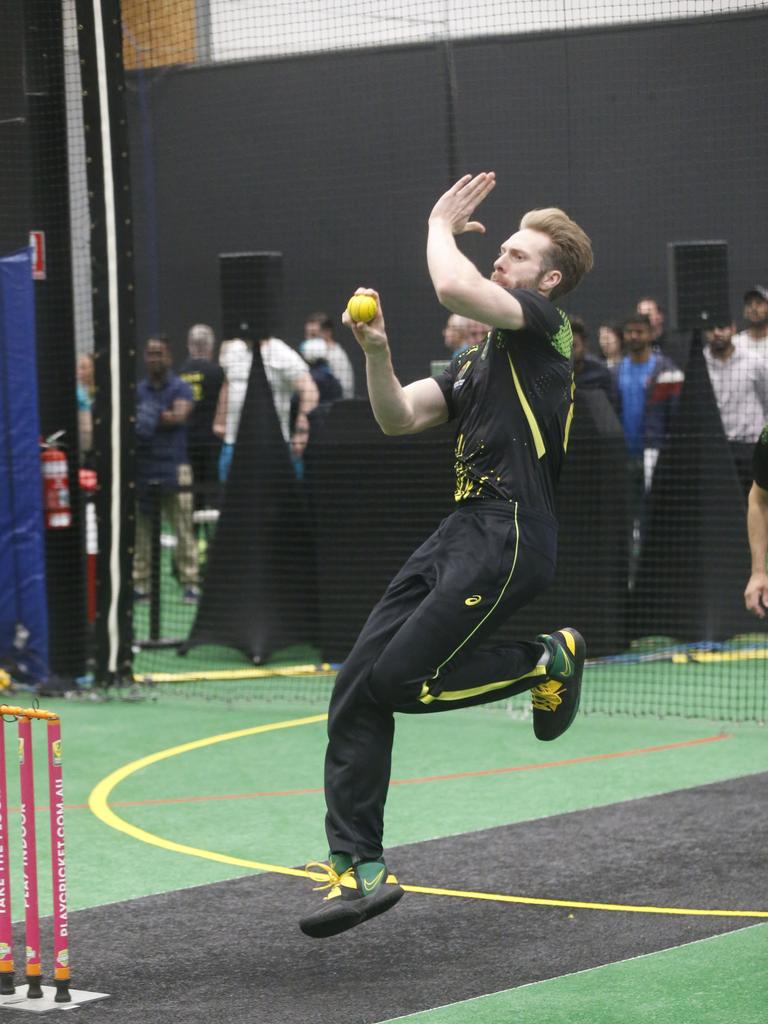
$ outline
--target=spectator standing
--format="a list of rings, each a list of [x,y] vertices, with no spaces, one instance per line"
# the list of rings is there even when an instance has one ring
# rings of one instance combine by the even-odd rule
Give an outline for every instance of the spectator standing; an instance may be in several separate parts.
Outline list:
[[[705,347],[704,351],[707,368],[725,432],[744,491],[748,494],[752,485],[752,461],[753,449],[762,427],[768,419],[768,361],[755,356],[747,347],[736,347],[733,342],[736,327],[732,323],[710,327],[703,332]]]
[[[468,349],[472,343],[470,328],[472,321],[468,318],[458,314],[451,314],[446,321],[443,331],[444,344],[452,359]]]
[[[734,345],[738,348],[743,348],[764,360],[768,361],[768,288],[761,285],[755,285],[744,294],[744,317],[747,327],[733,338]]]
[[[190,328],[187,337],[187,347],[189,356],[180,373],[181,378],[190,386],[195,403],[188,422],[188,450],[195,488],[195,506],[199,508],[215,505],[218,488],[218,464],[221,440],[214,432],[213,427],[220,391],[224,381],[224,371],[213,359],[215,336],[211,327],[204,324],[196,324]]]
[[[646,296],[639,299],[636,305],[636,313],[648,316],[651,327],[653,350],[662,351],[667,347],[667,340],[665,332],[665,314],[656,297]]]
[[[302,342],[300,346],[300,353],[308,366],[313,380],[318,390],[318,403],[326,406],[342,397],[342,389],[340,381],[332,372],[328,363],[328,350],[326,341],[321,338],[311,338]]]
[[[305,318],[304,333],[304,340],[319,337],[326,341],[327,349],[327,362],[332,373],[339,381],[342,387],[342,397],[346,399],[354,397],[355,389],[354,372],[350,359],[341,345],[335,341],[333,321],[327,313],[319,311],[311,313]]]
[[[749,495],[747,524],[751,558],[751,574],[745,592],[746,608],[763,620],[768,610],[768,566],[766,561],[768,557],[768,423],[763,429],[754,447],[753,456],[753,481]]]
[[[622,332],[620,327],[608,324],[601,324],[598,333],[598,343],[601,353],[606,365],[610,369],[619,364],[623,356],[623,341]]]
[[[82,353],[77,357],[76,368],[76,374],[77,382],[76,386],[78,414],[79,453],[81,461],[85,461],[92,451],[93,437],[92,409],[95,392],[94,367],[93,356],[89,353]]]
[[[309,415],[317,406],[319,398],[318,390],[306,363],[297,352],[280,339],[272,337],[260,341],[260,352],[266,375],[270,385],[283,437],[289,445],[297,474],[301,476],[301,461],[309,439],[310,427]],[[295,392],[297,399],[297,409],[293,426],[290,422],[291,398]]]
[[[311,435],[321,425],[332,405],[342,397],[342,387],[337,377],[331,372],[327,359],[327,345],[324,339],[317,338],[304,340],[300,346],[300,353],[308,366],[310,374],[318,390],[318,403],[309,417]],[[294,391],[291,400],[291,416],[292,432],[295,433],[295,424],[299,401],[298,393]],[[297,459],[292,453],[297,476],[303,478],[303,460]]]
[[[653,350],[653,330],[648,315],[635,313],[626,320],[623,326],[623,336],[627,354],[614,369],[628,458],[629,505],[633,523],[632,563],[631,572],[632,576],[641,541],[645,494],[649,490],[659,449],[667,433],[672,414],[676,408],[683,380],[683,373],[670,358]]]
[[[573,335],[573,346],[574,378],[577,389],[585,389],[602,390],[613,408],[618,410],[618,401],[615,381],[605,363],[587,353],[587,331],[585,323],[581,318],[573,316],[569,318]]]
[[[307,365],[300,355],[280,339],[270,337],[259,341],[260,354],[283,436],[290,449],[296,469],[300,473],[300,462],[309,438],[310,425],[308,416],[318,403],[318,390]],[[225,480],[228,474],[251,368],[253,340],[248,323],[242,323],[241,332],[245,337],[232,340],[220,357],[225,371],[226,379],[221,391],[215,426],[216,432],[223,435],[224,439],[220,461],[220,479]],[[295,393],[297,397],[297,409],[294,423],[291,427],[291,397]]]
[[[172,361],[168,341],[160,336],[147,340],[144,356],[147,375],[137,386],[136,432],[137,439],[136,458],[137,503],[135,552],[133,569],[134,595],[139,601],[148,597],[151,570],[152,503],[155,494],[159,497],[162,514],[169,520],[177,540],[174,563],[185,603],[194,603],[199,599],[197,549],[192,526],[192,474],[188,458],[186,425],[194,403],[192,392],[188,385],[172,372]]]
[[[249,342],[241,338],[222,341],[219,362],[224,374],[224,381],[221,387],[213,427],[214,434],[222,440],[218,466],[219,481],[226,482],[230,466],[252,363],[252,350]]]
[[[491,329],[490,325],[473,319],[468,319],[468,326],[470,341],[470,345],[478,345],[485,341],[488,333]]]

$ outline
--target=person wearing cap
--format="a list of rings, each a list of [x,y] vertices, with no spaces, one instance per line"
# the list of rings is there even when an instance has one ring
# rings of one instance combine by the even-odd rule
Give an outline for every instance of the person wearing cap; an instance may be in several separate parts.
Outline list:
[[[744,594],[746,608],[760,618],[765,619],[768,607],[768,425],[766,423],[753,449],[753,481],[748,500],[747,526],[751,558],[751,573]]]
[[[651,325],[652,339],[652,346],[655,352],[665,350],[667,343],[665,331],[665,314],[657,299],[651,296],[643,296],[636,303],[635,312],[648,316]]]
[[[768,360],[768,288],[762,285],[754,285],[744,293],[744,316],[747,326],[743,331],[734,336],[733,342],[736,347],[744,348],[763,359]]]
[[[763,424],[768,420],[768,360],[761,359],[745,346],[734,346],[735,325],[723,317],[721,323],[713,323],[703,331],[705,361],[725,433],[744,492],[748,494],[752,484],[752,451]]]

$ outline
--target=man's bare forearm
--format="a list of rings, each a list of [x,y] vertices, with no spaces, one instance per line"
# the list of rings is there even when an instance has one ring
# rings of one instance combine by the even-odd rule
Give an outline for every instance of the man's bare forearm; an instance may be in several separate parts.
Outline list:
[[[412,411],[404,389],[395,375],[390,352],[388,348],[381,351],[366,352],[366,371],[367,387],[372,410],[377,423],[385,434],[392,435],[408,433],[412,426]]]
[[[431,220],[428,231],[427,252],[428,268],[435,292],[440,302],[454,312],[462,312],[467,299],[472,296],[483,283],[483,278],[476,266],[460,251],[450,228],[445,222]],[[462,307],[454,309],[456,305]]]
[[[318,403],[319,399],[319,392],[315,383],[310,374],[308,373],[297,380],[295,388],[298,398],[298,414],[307,415],[314,410]]]
[[[749,495],[747,524],[752,566],[751,573],[766,572],[766,559],[768,555],[768,493],[754,483]]]
[[[524,315],[519,302],[500,285],[483,276],[478,269],[460,250],[448,225],[444,221],[432,219],[429,223],[427,250],[428,268],[436,295],[441,304],[452,312],[501,327],[519,330],[524,324]]]

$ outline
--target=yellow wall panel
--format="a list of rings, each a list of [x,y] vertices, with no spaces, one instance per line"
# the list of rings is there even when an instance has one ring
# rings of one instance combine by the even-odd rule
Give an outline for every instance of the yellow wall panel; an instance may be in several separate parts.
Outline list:
[[[196,57],[196,27],[195,0],[122,0],[121,9],[123,32],[124,66],[129,70],[145,67],[193,63]]]

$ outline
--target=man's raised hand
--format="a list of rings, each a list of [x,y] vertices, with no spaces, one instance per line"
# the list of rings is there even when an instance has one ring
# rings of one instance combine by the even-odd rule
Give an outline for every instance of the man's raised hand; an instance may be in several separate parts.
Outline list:
[[[474,211],[493,189],[496,183],[495,172],[482,172],[474,176],[468,174],[459,179],[449,190],[442,195],[433,208],[429,221],[442,221],[448,224],[454,235],[469,232],[485,233],[485,226],[477,221],[469,220]]]

